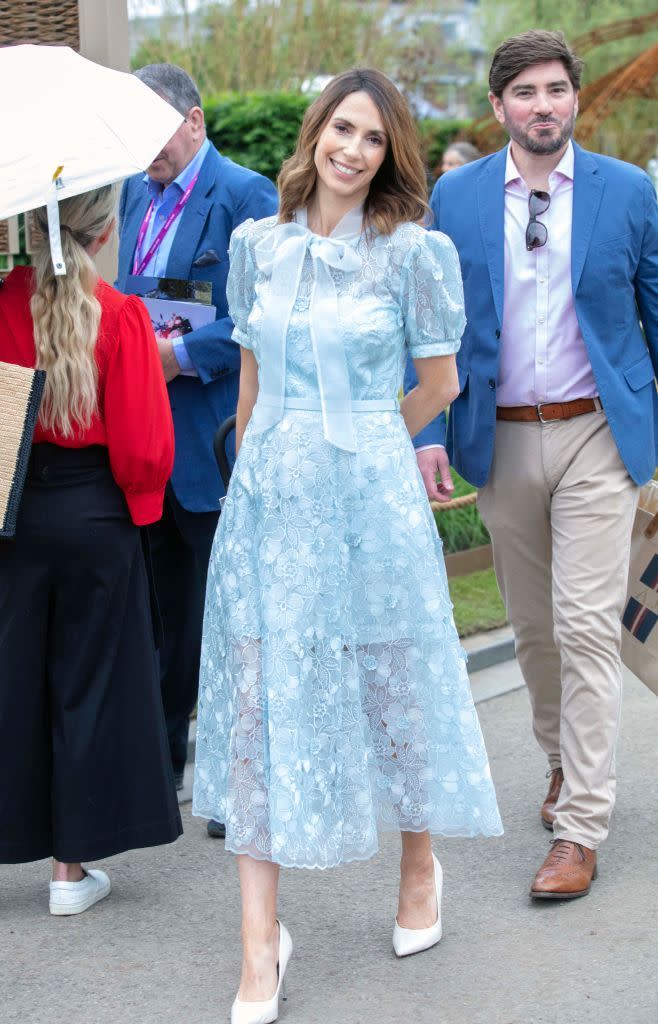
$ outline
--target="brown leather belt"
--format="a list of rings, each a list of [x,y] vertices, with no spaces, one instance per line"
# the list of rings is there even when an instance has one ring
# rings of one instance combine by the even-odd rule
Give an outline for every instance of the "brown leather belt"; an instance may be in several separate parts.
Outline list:
[[[517,422],[548,422],[566,419],[601,410],[602,406],[599,398],[582,398],[566,402],[546,403],[534,406],[496,407],[496,418],[501,420]]]

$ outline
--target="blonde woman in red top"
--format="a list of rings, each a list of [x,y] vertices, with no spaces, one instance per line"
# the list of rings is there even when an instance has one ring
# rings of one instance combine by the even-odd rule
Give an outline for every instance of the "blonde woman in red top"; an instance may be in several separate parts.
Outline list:
[[[67,275],[55,278],[46,241],[35,257],[34,268],[15,268],[0,289],[0,360],[48,371],[15,538],[0,543],[0,863],[18,863],[53,857],[50,913],[64,916],[82,912],[110,892],[110,880],[103,870],[84,870],[81,862],[102,859],[125,850],[171,842],[182,832],[171,770],[157,675],[147,573],[139,528],[160,518],[165,485],[172,469],[174,446],[170,408],[151,323],[139,298],[123,296],[99,279],[92,260],[114,230],[115,192],[107,187],[61,202],[59,216]],[[44,209],[36,215],[45,241],[48,227]]]

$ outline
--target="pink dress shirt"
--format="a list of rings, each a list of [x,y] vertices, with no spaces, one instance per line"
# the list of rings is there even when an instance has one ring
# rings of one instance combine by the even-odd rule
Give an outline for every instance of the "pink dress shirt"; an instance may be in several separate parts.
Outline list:
[[[537,218],[547,227],[548,241],[544,246],[528,252],[524,241],[529,217],[528,206],[529,189],[520,175],[512,157],[511,146],[508,150],[505,181],[504,254],[504,306],[497,394],[497,406],[533,405],[597,396],[598,392],[574,307],[571,282],[571,250],[574,152],[571,141],[561,160],[549,177],[548,188],[551,200],[549,209]]]

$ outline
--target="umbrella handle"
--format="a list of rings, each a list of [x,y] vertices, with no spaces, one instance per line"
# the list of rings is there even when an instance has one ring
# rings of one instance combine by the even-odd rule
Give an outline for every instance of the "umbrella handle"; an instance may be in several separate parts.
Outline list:
[[[235,429],[236,420],[236,416],[232,415],[223,421],[216,432],[213,441],[213,449],[220,473],[225,489],[228,489],[231,474],[231,470],[226,452],[226,441],[231,431]]]

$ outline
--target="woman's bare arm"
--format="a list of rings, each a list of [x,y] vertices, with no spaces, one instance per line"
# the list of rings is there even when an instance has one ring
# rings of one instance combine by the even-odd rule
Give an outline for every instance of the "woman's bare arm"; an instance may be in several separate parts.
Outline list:
[[[252,351],[241,346],[241,363],[236,425],[236,455],[239,450],[244,434],[258,396],[258,365]]]
[[[412,438],[417,434],[455,399],[459,393],[459,386],[455,358],[454,354],[413,360],[419,382],[403,399],[400,407],[408,432]]]

